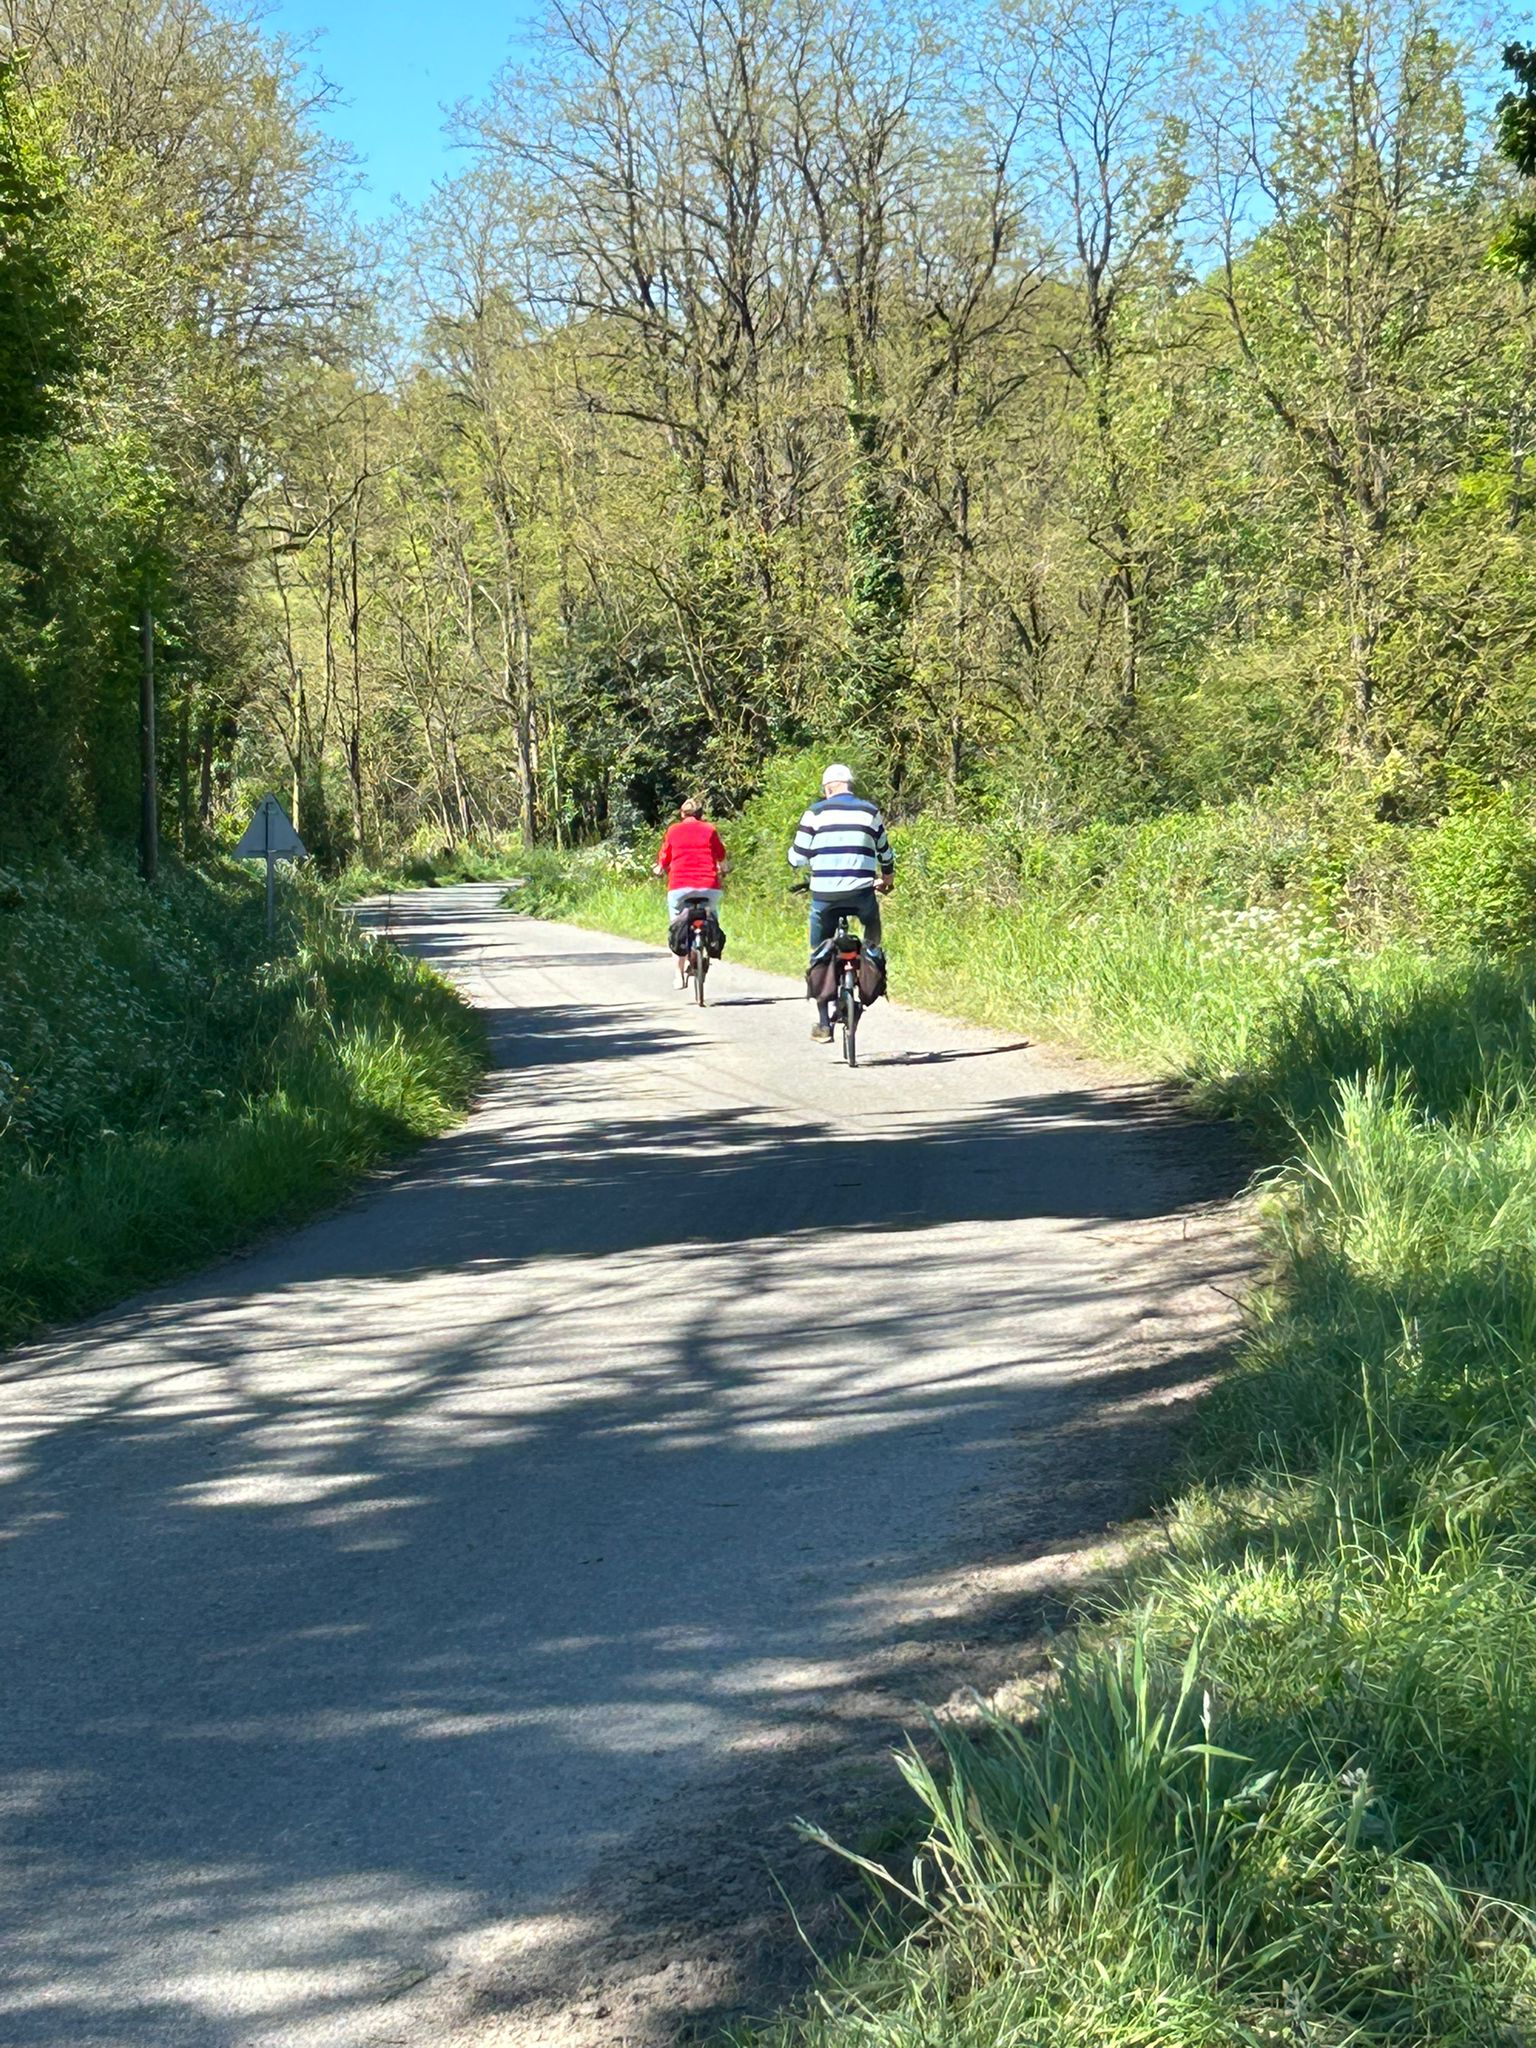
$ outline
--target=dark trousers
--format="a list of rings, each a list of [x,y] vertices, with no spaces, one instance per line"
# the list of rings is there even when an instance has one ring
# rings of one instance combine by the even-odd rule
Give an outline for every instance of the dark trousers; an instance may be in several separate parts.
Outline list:
[[[812,953],[826,939],[831,937],[841,916],[849,913],[862,925],[865,943],[878,946],[881,938],[881,915],[878,896],[872,884],[861,889],[830,896],[812,895],[809,920],[809,946]],[[821,1024],[828,1025],[832,1022],[832,1004],[824,1001],[817,1006]]]

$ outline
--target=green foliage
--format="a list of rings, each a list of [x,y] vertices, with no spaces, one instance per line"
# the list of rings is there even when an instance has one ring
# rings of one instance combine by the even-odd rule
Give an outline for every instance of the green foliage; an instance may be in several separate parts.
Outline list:
[[[478,1023],[447,985],[356,927],[303,886],[285,910],[288,950],[267,958],[262,888],[247,872],[170,869],[153,892],[116,859],[17,863],[0,873],[0,1298],[0,1341],[100,1305],[310,1207],[366,1165],[450,1121],[467,1099],[483,1055]]]
[[[850,427],[855,452],[850,475],[848,525],[849,643],[846,678],[838,708],[851,733],[890,741],[909,680],[903,628],[909,612],[902,534],[892,487],[879,445],[879,421],[869,414],[851,414]]]
[[[62,558],[76,543],[87,561],[93,553],[90,513],[81,522],[70,475],[60,473],[54,436],[69,418],[71,382],[84,368],[85,318],[75,279],[79,222],[72,207],[59,132],[22,87],[22,66],[16,58],[0,58],[0,790],[1,832],[63,817],[78,786],[70,757],[98,682],[97,647],[81,647],[70,630],[99,571],[92,563],[81,583],[68,575]]]
[[[1536,177],[1536,49],[1512,41],[1504,47],[1502,54],[1503,68],[1513,76],[1517,88],[1502,95],[1496,106],[1496,140],[1500,153],[1522,178]]]
[[[1524,181],[1536,178],[1536,49],[1513,41],[1505,46],[1502,55],[1503,68],[1516,80],[1515,88],[1502,95],[1496,106],[1496,148]],[[1528,281],[1536,276],[1536,214],[1528,208],[1515,208],[1498,231],[1493,247],[1495,261]]]
[[[1532,304],[1485,255],[1530,156],[1532,53],[1512,43],[1493,159],[1478,52],[1435,5],[1261,9],[1241,52],[1134,5],[1110,38],[1084,6],[921,24],[909,8],[845,38],[811,22],[792,86],[774,10],[732,31],[663,0],[602,53],[557,27],[531,157],[514,81],[499,82],[463,182],[430,206],[411,242],[424,307],[420,350],[386,392],[370,378],[379,317],[331,222],[336,168],[289,48],[207,0],[187,0],[183,24],[62,0],[0,89],[0,833],[124,835],[135,819],[135,616],[148,581],[156,608],[162,779],[183,847],[214,841],[244,782],[297,782],[326,861],[393,853],[413,839],[643,837],[693,784],[736,809],[775,756],[813,739],[864,750],[900,805],[1047,829],[1190,810],[1391,762],[1382,814],[1432,819],[1457,773],[1497,782],[1536,773],[1536,611],[1528,565]],[[1186,110],[1252,92],[1256,121],[1201,170]],[[596,237],[581,292],[553,235],[561,181]],[[710,131],[753,137],[745,187],[683,139]],[[643,195],[610,182],[631,145],[656,151]],[[601,102],[629,133],[594,152],[584,125]],[[1230,240],[1213,263],[1193,223],[1226,219]],[[1069,135],[1094,136],[1094,164],[1060,162]],[[526,298],[527,256],[562,308]]]
[[[59,839],[87,840],[99,832],[126,839],[135,831],[139,787],[137,619],[144,586],[146,519],[151,516],[140,460],[143,450],[123,441],[70,443],[54,437],[32,449],[9,504],[9,545],[18,573],[11,631],[0,640],[0,790],[5,796],[0,845]],[[170,637],[188,592],[179,576],[163,580],[164,637]]]
[[[1527,803],[1506,792],[1479,808],[1451,814],[1416,838],[1408,873],[1426,938],[1437,947],[1464,946],[1502,952],[1536,943],[1536,829]]]
[[[615,844],[602,844],[563,854],[547,848],[528,849],[515,885],[503,899],[508,908],[539,916],[574,917],[584,922],[595,903],[606,900],[624,904],[630,928],[640,933],[653,929],[655,917],[665,923],[665,899],[658,884],[647,882],[648,861],[634,849]]]
[[[72,224],[64,166],[56,127],[38,114],[22,85],[22,63],[14,57],[0,57],[0,479],[7,479],[15,459],[14,443],[40,439],[52,430],[59,417],[64,388],[83,366],[84,312],[75,284],[70,243]]]
[[[251,693],[249,565],[271,544],[242,532],[255,487],[273,460],[290,377],[338,342],[319,333],[324,314],[340,310],[335,271],[313,206],[329,159],[296,58],[254,23],[199,0],[162,12],[63,3],[24,21],[25,45],[0,57],[0,844],[82,844],[134,834],[139,815],[139,618],[146,599],[153,610],[162,810],[187,848],[211,825],[223,767]]]

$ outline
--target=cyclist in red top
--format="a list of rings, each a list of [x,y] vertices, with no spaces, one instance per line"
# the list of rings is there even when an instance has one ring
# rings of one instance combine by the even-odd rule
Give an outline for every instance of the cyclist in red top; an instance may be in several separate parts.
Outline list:
[[[701,896],[718,913],[723,880],[729,866],[726,849],[717,829],[703,817],[703,800],[692,796],[681,804],[679,821],[670,826],[664,837],[652,872],[666,878],[669,926],[687,899]],[[688,985],[684,960],[677,957],[675,986],[680,990]]]

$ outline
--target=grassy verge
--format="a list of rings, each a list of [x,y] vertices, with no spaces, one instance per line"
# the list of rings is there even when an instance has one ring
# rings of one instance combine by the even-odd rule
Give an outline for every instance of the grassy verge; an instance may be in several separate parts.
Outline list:
[[[378,1159],[451,1122],[466,1104],[484,1059],[479,1023],[445,981],[362,933],[318,895],[304,892],[290,908],[280,955],[267,959],[261,887],[243,872],[173,870],[149,892],[125,864],[103,857],[11,867],[0,878],[0,1343],[101,1306],[316,1205]]]
[[[1536,2040],[1536,965],[1472,929],[1427,949],[1422,907],[1465,918],[1475,893],[1433,867],[1478,846],[1377,845],[1370,906],[1357,867],[1253,877],[1250,822],[1166,828],[1156,860],[1130,839],[1062,849],[1031,891],[984,885],[988,842],[974,835],[965,889],[924,874],[918,837],[889,924],[896,992],[1006,1026],[1044,1029],[1177,1075],[1259,1127],[1277,1160],[1268,1223],[1281,1270],[1224,1385],[1205,1408],[1161,1552],[1069,1643],[1033,1717],[944,1736],[939,1764],[905,1761],[918,1816],[911,1857],[869,1869],[882,1906],[860,1952],[826,1972],[807,2008],[739,2037],[761,2048],[1200,2048],[1205,2044],[1480,2044]],[[654,935],[658,905],[605,856],[539,869],[519,905]],[[797,921],[751,864],[748,893],[726,906],[732,956],[797,967]]]

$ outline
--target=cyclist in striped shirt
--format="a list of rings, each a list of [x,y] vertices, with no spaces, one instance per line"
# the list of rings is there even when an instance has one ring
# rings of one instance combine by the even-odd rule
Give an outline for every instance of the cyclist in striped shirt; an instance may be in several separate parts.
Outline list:
[[[832,763],[823,771],[821,800],[811,804],[801,818],[787,857],[792,867],[809,869],[811,896],[809,939],[811,952],[834,931],[840,914],[850,914],[860,919],[867,944],[878,945],[882,933],[878,897],[891,891],[895,864],[881,813],[872,802],[854,793],[854,772],[843,763]],[[833,1037],[830,1003],[822,1002],[811,1035],[820,1043]]]

